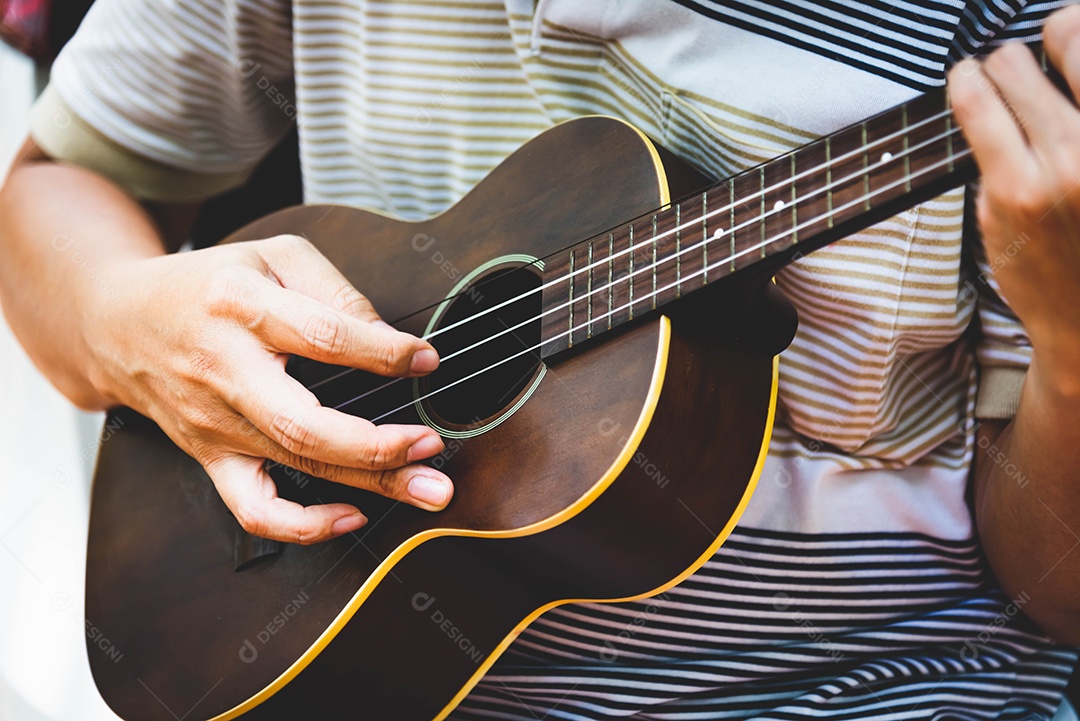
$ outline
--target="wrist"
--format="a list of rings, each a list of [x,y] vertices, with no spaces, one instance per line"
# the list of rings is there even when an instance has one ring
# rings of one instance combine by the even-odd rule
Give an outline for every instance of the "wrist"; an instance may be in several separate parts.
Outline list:
[[[119,405],[131,405],[131,401],[123,391],[119,370],[124,362],[124,353],[118,341],[121,334],[134,332],[131,320],[137,316],[137,309],[132,305],[133,294],[137,293],[138,269],[133,274],[131,266],[140,262],[136,259],[113,260],[87,279],[81,290],[80,316],[78,322],[82,350],[80,364],[82,373],[103,408],[110,408]]]
[[[1063,353],[1054,354],[1036,349],[1025,382],[1023,395],[1028,396],[1033,404],[1044,412],[1060,412],[1066,416],[1073,415],[1080,409],[1080,361],[1069,362]]]

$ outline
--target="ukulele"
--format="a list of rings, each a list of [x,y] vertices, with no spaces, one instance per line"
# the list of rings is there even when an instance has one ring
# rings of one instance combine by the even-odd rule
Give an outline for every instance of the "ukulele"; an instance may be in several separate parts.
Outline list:
[[[795,315],[769,280],[792,260],[976,177],[974,164],[940,89],[716,184],[622,121],[591,116],[561,123],[522,146],[446,213],[418,223],[342,206],[303,206],[280,211],[241,229],[225,243],[289,233],[305,236],[400,329],[431,339],[443,362],[428,378],[394,380],[294,357],[286,368],[326,405],[382,423],[427,423],[446,440],[446,450],[430,461],[456,481],[455,498],[436,514],[268,463],[281,496],[306,504],[344,502],[362,508],[371,521],[357,532],[309,547],[264,541],[242,532],[199,464],[177,448],[154,423],[125,408],[110,413],[93,485],[87,570],[88,649],[95,682],[110,707],[129,721],[189,719],[445,719],[527,624],[555,605],[581,601],[624,601],[662,592],[688,576],[714,554],[744,510],[765,460],[775,408],[778,354],[795,334]]]

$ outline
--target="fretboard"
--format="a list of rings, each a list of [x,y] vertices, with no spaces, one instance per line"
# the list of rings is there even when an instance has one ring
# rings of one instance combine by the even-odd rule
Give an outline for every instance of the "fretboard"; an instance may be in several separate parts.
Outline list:
[[[548,357],[662,307],[733,274],[768,267],[772,273],[783,264],[974,178],[975,168],[969,150],[954,121],[943,88],[788,153],[645,216],[580,243],[545,260],[543,297],[542,356]]]

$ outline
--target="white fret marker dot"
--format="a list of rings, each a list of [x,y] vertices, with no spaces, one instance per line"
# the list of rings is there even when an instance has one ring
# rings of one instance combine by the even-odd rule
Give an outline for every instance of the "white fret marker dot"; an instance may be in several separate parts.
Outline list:
[[[777,200],[773,207],[775,211],[776,210],[781,210],[785,205],[784,201],[782,200]]]
[[[885,163],[893,159],[893,155],[890,152],[886,152],[882,154],[881,159],[881,163]]]
[[[725,232],[723,228],[717,228],[712,235],[712,239],[718,239],[722,237]]]

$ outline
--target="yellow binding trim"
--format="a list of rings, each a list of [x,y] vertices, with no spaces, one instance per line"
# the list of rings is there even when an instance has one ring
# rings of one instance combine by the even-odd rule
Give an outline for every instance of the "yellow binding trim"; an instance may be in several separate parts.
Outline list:
[[[464,699],[511,643],[532,623],[543,614],[558,606],[571,603],[615,603],[639,600],[659,594],[677,585],[694,573],[711,558],[726,540],[742,516],[754,492],[766,459],[774,422],[778,383],[778,357],[774,357],[770,400],[763,440],[752,476],[738,505],[728,522],[714,541],[694,563],[676,578],[648,592],[619,599],[569,599],[552,602],[536,610],[519,623],[487,657],[476,672],[433,721],[443,721]],[[635,436],[633,442],[627,445],[627,449],[635,449],[641,438]]]
[[[597,483],[571,506],[544,520],[512,531],[478,531],[455,529],[431,529],[406,540],[381,562],[345,607],[305,653],[269,685],[241,704],[215,717],[209,721],[229,721],[261,704],[288,684],[321,653],[353,617],[380,582],[406,555],[424,542],[435,538],[457,536],[468,537],[509,538],[529,535],[551,529],[575,516],[603,494],[629,463],[649,426],[661,393],[666,369],[671,333],[670,319],[661,315],[659,322],[658,352],[652,380],[641,414],[621,453]],[[470,680],[439,715],[437,719],[444,719],[460,702],[504,650],[525,627],[546,610],[562,603],[582,602],[585,598],[554,603],[537,610],[521,623],[488,657]],[[641,598],[658,593],[678,583],[704,563],[727,536],[745,507],[764,458],[764,449],[753,479],[734,516],[717,541],[691,568],[671,582],[649,593],[631,598]],[[626,124],[641,138],[654,163],[661,206],[670,204],[670,196],[665,169],[658,152],[650,139],[632,124],[617,118],[608,118]],[[776,386],[774,374],[773,397],[769,413],[769,432],[771,428]],[[613,602],[633,599],[609,600]]]
[[[467,537],[508,538],[530,535],[550,529],[572,518],[601,496],[627,466],[649,427],[663,387],[671,335],[670,319],[662,315],[659,321],[657,361],[642,411],[622,451],[598,482],[571,506],[543,520],[518,529],[507,531],[480,531],[456,529],[431,529],[410,538],[400,545],[380,563],[345,607],[309,649],[275,680],[250,699],[211,720],[226,721],[252,709],[280,690],[316,658],[351,619],[382,580],[406,555],[424,542],[435,538],[456,536]],[[452,709],[526,624],[548,607],[539,610],[504,640],[447,708]]]

